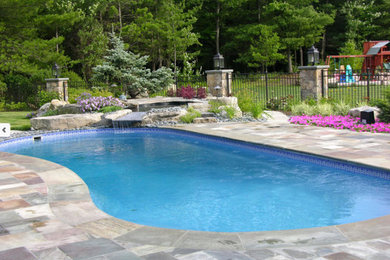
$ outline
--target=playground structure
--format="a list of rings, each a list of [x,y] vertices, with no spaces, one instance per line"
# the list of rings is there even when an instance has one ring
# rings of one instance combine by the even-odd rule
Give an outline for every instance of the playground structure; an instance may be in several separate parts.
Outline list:
[[[366,81],[368,80],[375,85],[390,85],[390,41],[371,41],[363,43],[363,55],[331,55],[327,56],[326,63],[329,66],[331,59],[335,59],[335,65],[337,64],[336,59],[341,60],[347,58],[362,58],[364,59],[360,73],[353,73],[350,65],[347,65],[346,69],[339,63],[338,70],[336,67],[334,77],[328,79],[328,84],[333,85],[350,85],[358,82],[362,80]]]

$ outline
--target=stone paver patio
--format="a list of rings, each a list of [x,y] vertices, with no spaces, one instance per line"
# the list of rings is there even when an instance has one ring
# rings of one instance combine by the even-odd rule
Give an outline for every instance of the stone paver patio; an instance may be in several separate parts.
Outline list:
[[[171,259],[346,259],[390,259],[390,215],[361,222],[335,226],[297,230],[260,232],[228,233],[202,232],[156,228],[136,224],[114,218],[97,209],[91,200],[88,189],[82,180],[72,171],[58,164],[35,158],[0,152],[0,259],[24,260],[33,259]],[[192,131],[280,147],[363,163],[390,169],[390,135],[382,134],[356,133],[350,131],[290,125],[284,121],[272,120],[265,123],[231,123],[188,125],[177,126],[176,128],[188,131]]]

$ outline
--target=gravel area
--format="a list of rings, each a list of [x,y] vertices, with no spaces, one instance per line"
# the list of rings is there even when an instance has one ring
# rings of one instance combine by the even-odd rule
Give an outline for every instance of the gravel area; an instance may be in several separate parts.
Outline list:
[[[261,118],[257,119],[253,118],[250,114],[246,113],[244,113],[242,117],[230,119],[226,117],[225,117],[220,113],[218,114],[214,114],[215,118],[216,118],[218,123],[223,122],[235,122],[239,123],[246,122],[264,122],[268,120],[265,118]],[[168,108],[152,109],[146,114],[149,115],[154,113],[173,112],[178,112],[181,110],[185,109],[185,107],[170,107]],[[171,126],[179,124],[183,124],[181,122],[171,121],[159,121],[152,124],[148,124],[144,127],[156,127],[167,126]]]
[[[148,110],[147,115],[153,114],[154,113],[171,112],[178,112],[184,109],[185,111],[185,106],[181,107],[182,106],[174,106],[176,107],[160,108],[152,108],[149,112]]]
[[[225,117],[221,116],[221,114],[217,114],[216,117],[218,122],[263,122],[267,121],[267,119],[263,117],[257,119],[252,117],[251,115],[247,113],[243,113],[243,115],[242,117],[230,119]]]

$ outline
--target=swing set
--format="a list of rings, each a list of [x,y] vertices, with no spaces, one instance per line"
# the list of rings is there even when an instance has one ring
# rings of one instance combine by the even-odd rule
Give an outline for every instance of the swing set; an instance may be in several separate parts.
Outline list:
[[[326,63],[328,66],[332,60],[335,66],[335,83],[338,85],[353,83],[360,80],[367,80],[371,81],[374,79],[388,80],[388,74],[382,72],[390,72],[390,41],[370,41],[368,42],[364,42],[363,46],[364,48],[363,55],[331,55],[327,56]],[[362,64],[361,71],[362,72],[354,75],[352,71],[352,67],[348,65],[344,68],[344,60],[349,58],[360,58],[364,59]],[[375,77],[380,76],[382,77]]]
[[[389,45],[390,41],[370,41],[368,42],[364,42],[363,46],[364,52],[363,50],[364,55],[331,55],[327,56],[326,63],[328,66],[333,58],[335,66],[338,64],[338,70],[341,71],[343,70],[342,62],[341,61],[346,58],[363,58],[364,60],[361,68],[362,72],[366,71],[374,75],[376,69],[381,71],[386,70],[390,70],[390,50]]]

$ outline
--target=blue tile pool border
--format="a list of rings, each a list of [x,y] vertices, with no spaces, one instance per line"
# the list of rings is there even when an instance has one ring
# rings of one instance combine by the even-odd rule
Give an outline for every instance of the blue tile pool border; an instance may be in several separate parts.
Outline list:
[[[118,133],[142,133],[140,132],[151,133],[155,132],[164,133],[169,133],[184,136],[191,136],[206,140],[211,140],[218,143],[228,144],[267,153],[288,158],[334,168],[360,174],[372,176],[390,180],[390,170],[349,161],[327,157],[320,155],[316,155],[298,151],[261,144],[243,141],[229,138],[191,132],[179,129],[155,128],[131,128],[123,129],[103,128],[101,129],[96,129],[76,130],[46,133],[39,135],[34,135],[16,138],[0,142],[0,151],[3,151],[8,145],[20,143],[27,141],[34,141],[34,137],[39,136],[43,139],[48,138],[62,138],[66,136],[78,136],[81,134]]]

